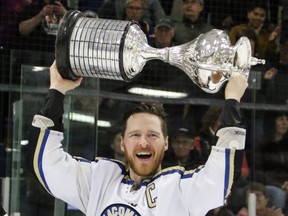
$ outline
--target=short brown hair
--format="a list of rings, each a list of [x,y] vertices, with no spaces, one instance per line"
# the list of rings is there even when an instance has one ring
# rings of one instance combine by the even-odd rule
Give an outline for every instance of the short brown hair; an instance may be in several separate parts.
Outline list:
[[[125,3],[126,5],[129,4],[135,0],[126,0]],[[138,0],[142,2],[145,7],[146,5],[146,0]]]
[[[267,191],[265,185],[261,183],[257,182],[250,182],[246,187],[246,193],[249,192],[259,191],[260,192],[266,197],[267,197]]]
[[[165,137],[168,136],[167,123],[167,114],[164,109],[162,105],[163,104],[151,103],[142,103],[135,106],[124,114],[123,119],[123,125],[122,136],[124,136],[126,130],[127,122],[127,121],[129,117],[139,113],[146,113],[154,115],[159,117],[161,124],[163,134]]]

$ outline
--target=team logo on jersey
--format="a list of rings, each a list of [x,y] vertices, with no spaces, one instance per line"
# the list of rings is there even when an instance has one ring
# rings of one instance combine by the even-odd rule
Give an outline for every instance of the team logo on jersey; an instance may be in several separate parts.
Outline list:
[[[123,204],[113,204],[109,206],[102,212],[101,216],[141,216],[135,209],[127,205]]]

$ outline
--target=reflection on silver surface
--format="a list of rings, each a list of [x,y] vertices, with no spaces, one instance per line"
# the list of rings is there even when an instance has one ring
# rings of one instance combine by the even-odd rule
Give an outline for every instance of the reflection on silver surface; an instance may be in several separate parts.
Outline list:
[[[229,38],[225,31],[214,29],[201,35],[192,41],[179,46],[169,48],[169,57],[168,62],[171,64],[176,66],[184,71],[193,81],[196,84],[204,91],[210,93],[214,93],[218,91],[224,82],[228,80],[232,73],[239,73],[248,78],[251,65],[264,64],[265,60],[258,59],[251,56],[251,47],[249,39],[245,37],[240,38],[234,46],[231,46]]]
[[[170,47],[159,49],[149,46],[145,35],[136,22],[103,19],[92,17],[88,17],[84,14],[78,11],[69,11],[65,16],[59,27],[56,44],[56,58],[58,70],[64,78],[75,79],[80,76],[85,77],[93,77],[109,79],[129,81],[133,79],[136,75],[140,73],[147,61],[154,59],[158,59],[178,67],[186,73],[191,79],[196,84],[204,91],[208,93],[216,93],[221,87],[223,83],[229,79],[232,73],[239,73],[248,78],[251,65],[266,63],[264,60],[260,60],[251,56],[251,50],[250,41],[245,37],[240,38],[234,46],[231,46],[228,35],[222,30],[214,29],[183,45]]]

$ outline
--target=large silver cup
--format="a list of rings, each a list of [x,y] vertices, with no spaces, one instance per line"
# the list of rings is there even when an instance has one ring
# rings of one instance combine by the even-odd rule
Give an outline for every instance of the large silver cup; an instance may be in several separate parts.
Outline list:
[[[147,61],[154,59],[158,59],[178,67],[186,73],[191,79],[196,84],[203,90],[208,93],[217,93],[221,87],[230,77],[232,73],[239,73],[248,78],[251,65],[260,64],[265,64],[264,60],[258,59],[251,56],[251,50],[250,41],[245,37],[240,38],[234,46],[231,46],[228,35],[222,30],[214,29],[183,45],[170,47],[159,49],[149,46],[145,35],[139,26],[137,22],[102,19],[90,16],[85,13],[77,11],[69,11],[64,17],[59,26],[56,44],[56,57],[57,67],[63,78],[75,80],[79,77],[93,77],[118,80],[129,81],[133,79],[136,75],[140,73]]]

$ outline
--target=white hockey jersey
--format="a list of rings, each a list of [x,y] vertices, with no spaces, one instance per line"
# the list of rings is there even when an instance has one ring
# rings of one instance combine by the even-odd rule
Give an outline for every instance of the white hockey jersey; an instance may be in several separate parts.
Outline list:
[[[38,140],[34,158],[34,168],[38,178],[49,193],[79,209],[88,216],[189,216],[203,216],[211,209],[223,205],[227,196],[230,192],[233,179],[233,170],[235,151],[234,149],[213,146],[209,159],[205,165],[194,170],[186,171],[180,166],[165,169],[155,175],[153,178],[143,181],[136,190],[131,190],[133,183],[128,174],[123,163],[109,159],[101,158],[96,158],[95,161],[90,161],[80,158],[74,158],[63,150],[61,143],[63,136],[62,132],[41,128],[43,129],[39,129]]]

